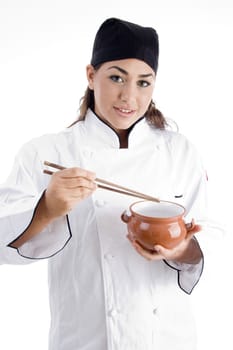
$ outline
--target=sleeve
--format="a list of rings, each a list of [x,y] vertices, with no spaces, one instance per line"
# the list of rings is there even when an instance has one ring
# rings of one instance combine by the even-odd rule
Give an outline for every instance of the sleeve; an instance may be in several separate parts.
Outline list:
[[[173,261],[165,261],[166,264],[177,271],[178,284],[181,289],[188,294],[190,294],[199,281],[201,277],[204,267],[204,255],[203,248],[198,239],[196,233],[195,238],[197,240],[202,253],[202,258],[198,264],[194,264],[180,263]],[[206,204],[207,196],[206,192],[207,188],[207,182],[205,174],[203,173],[198,182],[193,188],[193,194],[190,199],[186,194],[186,204],[184,204],[187,211],[185,218],[185,220],[187,223],[193,220],[198,224],[202,225],[203,221],[201,217],[207,213],[207,208]],[[208,228],[202,226],[201,235],[208,235]],[[205,221],[208,222],[208,220]]]
[[[188,294],[191,294],[195,286],[196,286],[200,279],[203,271],[204,265],[204,256],[202,251],[202,258],[198,264],[191,264],[179,263],[172,261],[165,261],[166,264],[177,271],[178,284],[181,289]]]
[[[165,261],[166,264],[177,271],[178,280],[178,284],[181,289],[188,294],[190,294],[199,281],[206,267],[206,262],[211,251],[213,252],[216,246],[216,242],[218,242],[222,235],[224,230],[221,224],[216,224],[210,217],[208,210],[208,181],[206,171],[200,156],[193,145],[186,141],[185,146],[185,151],[182,152],[182,146],[180,149],[180,155],[178,154],[180,160],[177,164],[178,169],[175,169],[181,174],[180,168],[181,169],[183,178],[182,184],[183,188],[179,188],[180,193],[183,193],[182,201],[181,203],[186,209],[185,221],[188,223],[194,220],[196,224],[202,225],[202,230],[195,234],[195,238],[198,242],[202,253],[202,258],[198,264],[191,264],[179,263],[172,261]]]
[[[41,259],[50,257],[59,252],[67,243],[71,237],[71,235],[68,217],[63,217],[59,218],[46,227],[44,230],[17,249],[11,247],[10,244],[23,234],[32,220],[39,201],[46,187],[46,177],[43,173],[42,162],[35,147],[30,143],[22,147],[16,158],[12,171],[6,182],[0,186],[0,264],[24,264]]]

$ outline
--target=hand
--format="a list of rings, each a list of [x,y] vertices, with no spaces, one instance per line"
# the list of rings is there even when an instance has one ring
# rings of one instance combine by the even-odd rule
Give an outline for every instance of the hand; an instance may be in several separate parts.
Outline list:
[[[97,186],[94,181],[96,177],[94,173],[80,168],[68,168],[57,172],[52,175],[51,180],[45,193],[44,203],[45,205],[46,215],[50,218],[54,218],[65,215],[74,208],[75,205],[92,194],[96,190]]]
[[[184,240],[181,241],[178,245],[171,249],[168,249],[160,245],[155,245],[153,251],[150,251],[142,247],[132,236],[128,234],[127,238],[128,238],[132,245],[139,254],[148,260],[169,260],[186,263],[195,264],[199,262],[202,256],[202,253],[199,246],[197,241],[193,238],[194,234],[201,230],[201,225],[195,225],[192,230],[188,232]]]

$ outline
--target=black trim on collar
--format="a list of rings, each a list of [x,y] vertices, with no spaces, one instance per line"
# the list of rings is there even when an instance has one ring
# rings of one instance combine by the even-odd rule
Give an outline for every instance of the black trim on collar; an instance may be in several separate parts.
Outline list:
[[[118,134],[114,128],[104,120],[101,118],[91,109],[91,110],[96,117],[103,123],[107,126],[115,133],[118,138],[119,142],[119,146],[121,144],[119,135]],[[133,124],[127,129],[128,133],[128,138],[129,140],[129,136],[131,132],[137,123],[144,119],[146,117],[144,116],[143,116],[140,118]],[[127,147],[129,146],[125,147],[125,148],[129,148]],[[128,142],[127,143],[128,145]]]

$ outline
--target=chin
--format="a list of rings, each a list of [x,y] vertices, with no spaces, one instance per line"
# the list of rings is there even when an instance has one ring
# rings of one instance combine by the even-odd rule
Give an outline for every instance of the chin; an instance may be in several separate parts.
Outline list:
[[[114,129],[117,130],[126,130],[130,128],[133,124],[134,123],[131,123],[126,125],[124,124],[125,125],[120,125],[114,126]]]

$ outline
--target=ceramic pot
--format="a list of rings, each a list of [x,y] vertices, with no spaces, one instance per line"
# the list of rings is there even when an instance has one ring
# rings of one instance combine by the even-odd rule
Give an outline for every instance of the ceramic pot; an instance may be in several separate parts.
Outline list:
[[[122,221],[126,223],[130,235],[134,237],[139,244],[146,249],[153,250],[154,245],[158,244],[170,249],[174,247],[182,241],[186,236],[188,231],[190,231],[194,226],[194,222],[187,224],[184,222],[185,208],[181,205],[175,202],[161,201],[159,203],[147,201],[138,201],[129,206],[129,210],[124,211],[121,216]]]

